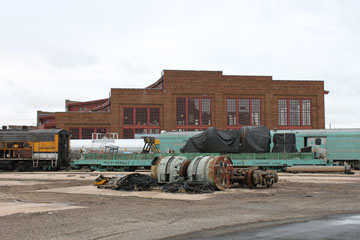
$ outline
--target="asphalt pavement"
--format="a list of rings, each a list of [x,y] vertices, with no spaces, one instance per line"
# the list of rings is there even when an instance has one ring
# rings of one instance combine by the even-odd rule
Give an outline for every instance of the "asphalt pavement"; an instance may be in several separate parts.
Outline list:
[[[338,216],[333,216],[325,219],[315,220],[297,223],[280,225],[273,227],[267,227],[262,229],[249,232],[234,232],[230,234],[208,238],[196,238],[196,240],[210,239],[211,240],[235,240],[239,239],[244,240],[252,239],[283,240],[334,240],[353,240],[360,239],[360,215],[342,215]]]

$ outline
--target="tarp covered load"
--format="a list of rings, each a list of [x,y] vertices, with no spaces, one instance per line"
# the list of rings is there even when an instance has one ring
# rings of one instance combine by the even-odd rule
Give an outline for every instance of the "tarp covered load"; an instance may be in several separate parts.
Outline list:
[[[185,146],[179,150],[184,153],[252,153],[256,153],[269,152],[271,139],[270,134],[270,130],[264,126],[248,126],[241,129],[242,130],[226,131],[220,131],[213,127],[209,128],[209,129],[190,138],[185,145]]]
[[[273,140],[274,144],[296,144],[296,138],[295,133],[275,133],[273,137]]]
[[[297,152],[296,142],[296,138],[295,133],[275,133],[273,137],[274,146],[273,147],[272,152],[287,153]]]
[[[188,139],[188,140],[184,147],[180,149],[181,152],[186,153],[238,153],[240,149],[240,131],[220,131],[213,127],[210,127],[205,131],[194,136]]]
[[[245,126],[247,127],[242,127],[240,131],[241,137],[241,141],[240,152],[243,153],[261,153],[270,152],[270,146],[271,140],[270,129],[264,126]]]

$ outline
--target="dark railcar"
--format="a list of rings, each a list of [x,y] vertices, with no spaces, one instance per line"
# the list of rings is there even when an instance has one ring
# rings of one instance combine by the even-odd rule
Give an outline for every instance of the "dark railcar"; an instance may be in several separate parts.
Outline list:
[[[70,148],[70,134],[66,131],[61,129],[41,130],[22,130],[0,130],[0,169],[14,170],[29,170],[33,169],[46,170],[57,170],[61,168],[66,168],[69,164],[70,160],[69,156]]]

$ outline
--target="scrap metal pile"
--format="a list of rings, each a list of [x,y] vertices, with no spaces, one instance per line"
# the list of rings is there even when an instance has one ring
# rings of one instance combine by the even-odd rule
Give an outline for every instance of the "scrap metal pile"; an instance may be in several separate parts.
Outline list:
[[[127,175],[118,175],[112,178],[106,178],[101,175],[95,180],[94,185],[104,188],[110,188],[118,190],[135,190],[140,191],[156,189],[160,189],[165,192],[210,193],[217,190],[222,191],[236,185],[246,186],[250,188],[254,188],[258,186],[270,187],[279,180],[276,171],[269,170],[265,171],[256,168],[234,168],[231,159],[227,156],[199,156],[191,160],[183,156],[166,156],[164,157],[157,157],[153,160],[150,175],[135,173]]]

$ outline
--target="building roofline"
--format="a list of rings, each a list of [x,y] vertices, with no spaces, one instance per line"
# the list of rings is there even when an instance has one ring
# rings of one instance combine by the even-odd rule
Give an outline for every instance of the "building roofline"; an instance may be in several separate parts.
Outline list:
[[[66,105],[69,106],[74,106],[87,104],[100,103],[104,103],[110,100],[108,99],[110,98],[105,98],[103,99],[94,100],[88,101],[79,101],[65,100],[67,101]]]
[[[272,81],[279,82],[288,82],[286,81],[291,82],[324,82],[324,80],[274,80]]]
[[[145,88],[146,89],[163,89],[163,76],[161,76],[161,78],[154,83]]]

